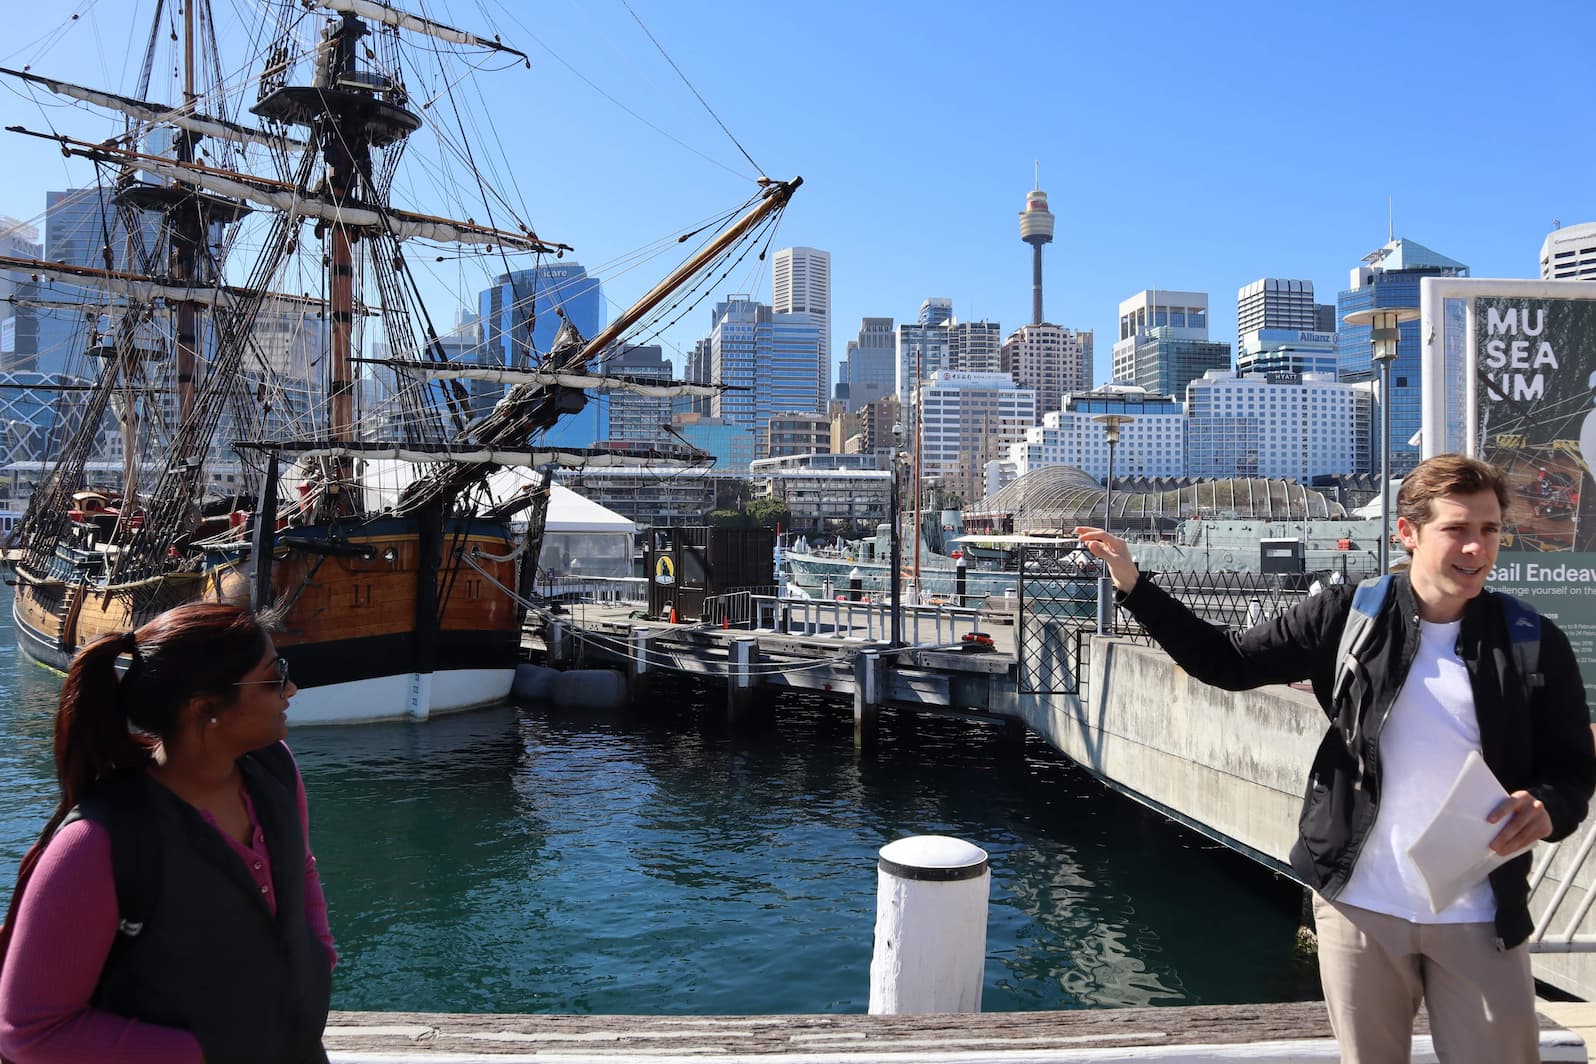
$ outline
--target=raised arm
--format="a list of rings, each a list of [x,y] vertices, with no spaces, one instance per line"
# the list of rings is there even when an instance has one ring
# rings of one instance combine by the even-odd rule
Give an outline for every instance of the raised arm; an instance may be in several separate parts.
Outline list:
[[[1086,526],[1075,528],[1075,535],[1092,554],[1104,562],[1116,589],[1118,602],[1133,614],[1158,644],[1186,671],[1201,681],[1228,690],[1243,690],[1271,684],[1313,679],[1316,685],[1328,682],[1328,674],[1314,675],[1314,669],[1327,670],[1330,656],[1317,653],[1328,639],[1333,647],[1351,588],[1329,590],[1242,632],[1233,633],[1205,621],[1151,581],[1141,579],[1126,541],[1101,529]]]

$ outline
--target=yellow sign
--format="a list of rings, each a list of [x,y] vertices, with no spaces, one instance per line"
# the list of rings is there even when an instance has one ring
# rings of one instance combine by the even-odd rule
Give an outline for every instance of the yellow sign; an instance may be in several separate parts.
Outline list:
[[[658,584],[663,585],[674,585],[674,564],[672,558],[668,555],[662,555],[656,562],[654,581]]]

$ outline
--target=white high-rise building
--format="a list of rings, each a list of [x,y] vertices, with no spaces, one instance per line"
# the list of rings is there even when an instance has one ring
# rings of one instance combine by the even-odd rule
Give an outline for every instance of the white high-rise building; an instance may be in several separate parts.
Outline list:
[[[1206,293],[1164,290],[1145,290],[1119,303],[1119,338],[1112,347],[1113,381],[1134,383],[1153,393],[1180,396],[1188,383],[1209,369],[1230,367],[1230,345],[1208,341],[1208,297]]]
[[[1227,370],[1212,370],[1187,386],[1186,476],[1293,478],[1305,484],[1314,475],[1340,473],[1366,468],[1369,448],[1369,388],[1337,381],[1334,374],[1257,374],[1242,376]]]
[[[1541,279],[1596,280],[1596,221],[1554,229],[1544,240],[1540,254]]]
[[[1115,453],[1115,478],[1183,476],[1185,468],[1185,422],[1180,403],[1171,397],[1148,393],[1145,389],[1132,385],[1109,384],[1093,391],[1065,396],[1060,409],[1044,413],[1040,424],[1025,432],[1024,439],[1010,446],[1002,483],[1048,465],[1065,465],[1078,468],[1101,482],[1107,477],[1108,449],[1104,426],[1092,419],[1106,413],[1128,414],[1135,420],[1122,425]]]
[[[1317,312],[1312,281],[1277,278],[1262,278],[1238,289],[1237,302],[1238,352],[1247,334],[1265,329],[1315,332]]]
[[[819,363],[816,398],[812,409],[824,410],[831,395],[831,374],[832,356],[830,342],[831,291],[831,261],[829,252],[809,247],[793,247],[776,251],[773,268],[772,309],[775,314],[802,315],[819,327]]]
[[[1002,350],[1002,336],[999,323],[990,321],[948,322],[948,368],[968,373],[1003,373],[1001,362]]]
[[[1009,445],[1023,438],[1025,431],[1036,423],[1035,391],[1018,387],[1006,373],[970,373],[942,370],[930,375],[921,390],[919,422],[922,479],[937,479],[943,487],[972,502],[986,494],[985,468],[988,462],[1007,456]]]

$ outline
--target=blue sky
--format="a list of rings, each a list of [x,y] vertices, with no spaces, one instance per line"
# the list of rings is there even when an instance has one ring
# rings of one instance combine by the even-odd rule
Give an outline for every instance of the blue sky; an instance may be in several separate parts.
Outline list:
[[[1016,223],[1037,160],[1058,226],[1046,256],[1047,317],[1097,334],[1096,380],[1106,379],[1119,301],[1146,287],[1208,291],[1213,338],[1234,342],[1235,290],[1262,275],[1312,279],[1321,302],[1332,302],[1352,266],[1386,239],[1390,201],[1397,233],[1469,264],[1475,277],[1534,277],[1539,246],[1554,222],[1596,221],[1596,144],[1590,135],[1596,64],[1580,51],[1596,38],[1596,7],[1586,3],[1199,4],[843,3],[756,5],[705,0],[631,0],[632,8],[767,174],[805,179],[774,246],[813,245],[833,253],[833,359],[866,315],[912,320],[925,296],[950,296],[960,318],[998,320],[1006,331],[1030,319],[1030,260]],[[540,233],[572,244],[590,269],[616,262],[638,247],[741,201],[755,172],[666,63],[619,0],[463,1],[409,6],[458,25],[493,29],[531,55],[534,69],[502,68],[480,79],[517,200]],[[10,8],[0,61],[125,89],[142,42],[151,0],[102,0],[62,8],[42,3]],[[85,179],[54,151],[8,136],[0,184],[0,212],[27,219],[42,212],[44,190]],[[440,320],[476,280],[434,264],[427,291]],[[609,300],[620,305],[655,281],[665,266],[604,276]],[[0,92],[2,124],[41,125],[37,106],[8,89]],[[769,296],[769,265],[736,273],[721,289]],[[665,338],[680,349],[708,330],[709,312],[701,309]],[[55,112],[62,127],[102,137],[103,124]],[[244,0],[212,0],[220,20]]]

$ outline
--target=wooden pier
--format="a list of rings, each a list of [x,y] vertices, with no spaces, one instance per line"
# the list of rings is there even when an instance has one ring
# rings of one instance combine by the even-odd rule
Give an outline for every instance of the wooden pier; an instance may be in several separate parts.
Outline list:
[[[852,1064],[865,1061],[1024,1064],[1268,1061],[1283,1064],[1339,1060],[1322,1002],[1284,1004],[908,1016],[824,1015],[776,1016],[657,1016],[473,1015],[346,1012],[331,1016],[324,1039],[333,1064],[374,1064],[425,1060],[498,1064],[555,1060],[565,1064],[680,1064],[707,1059],[729,1062],[781,1059],[798,1064]],[[1541,1061],[1587,1061],[1582,1037],[1545,1016],[1541,1015]],[[1414,1037],[1413,1060],[1421,1064],[1438,1060],[1422,1013]]]
[[[904,635],[913,643],[893,648],[886,640],[886,611],[877,605],[764,599],[758,603],[748,626],[664,622],[637,617],[635,603],[574,604],[567,613],[530,630],[527,644],[555,668],[610,668],[624,672],[635,699],[644,698],[653,675],[667,671],[725,685],[732,718],[748,713],[763,695],[792,690],[813,692],[853,703],[856,726],[866,733],[885,707],[971,719],[1003,727],[1023,741],[1023,725],[1015,709],[1016,669],[1014,625],[998,623],[986,611],[936,606],[904,611]]]

